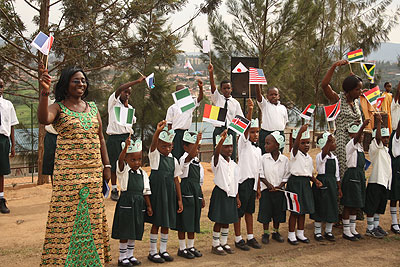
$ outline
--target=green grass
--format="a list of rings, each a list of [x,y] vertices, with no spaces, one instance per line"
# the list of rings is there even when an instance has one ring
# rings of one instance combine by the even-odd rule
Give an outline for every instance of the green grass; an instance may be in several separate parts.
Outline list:
[[[30,128],[31,124],[31,108],[25,104],[21,104],[15,106],[17,117],[20,123],[24,124],[25,126]],[[33,110],[33,126],[36,127],[38,126],[37,116],[36,113],[37,107],[37,103],[34,103]]]

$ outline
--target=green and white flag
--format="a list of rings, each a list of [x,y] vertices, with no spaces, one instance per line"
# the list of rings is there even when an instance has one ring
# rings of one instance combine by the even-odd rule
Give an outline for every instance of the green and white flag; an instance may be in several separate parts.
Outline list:
[[[175,104],[177,105],[182,113],[187,111],[195,107],[195,104],[193,99],[188,88],[187,87],[173,93],[172,94]]]
[[[134,108],[130,108],[115,106],[114,109],[115,117],[118,124],[125,126],[131,126],[133,125],[133,121],[135,110]]]

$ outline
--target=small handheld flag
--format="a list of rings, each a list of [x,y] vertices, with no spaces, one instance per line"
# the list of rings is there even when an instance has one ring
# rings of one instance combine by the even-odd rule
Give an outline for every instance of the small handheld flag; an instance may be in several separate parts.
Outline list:
[[[237,66],[232,70],[232,73],[243,73],[248,72],[248,70],[240,61]]]
[[[311,117],[314,111],[316,106],[312,104],[309,104],[305,109],[300,115],[300,117],[304,118],[306,120],[311,120]]]
[[[231,129],[237,133],[241,135],[243,135],[246,130],[249,126],[251,122],[251,121],[246,118],[242,117],[243,116],[236,115],[235,117],[229,125],[228,128]]]
[[[364,93],[364,95],[370,104],[373,105],[376,103],[378,98],[380,97],[380,93],[379,86],[377,86],[373,88]]]
[[[374,78],[374,74],[376,65],[375,63],[360,63],[360,65],[362,69],[369,79],[373,79]]]
[[[186,111],[190,110],[195,107],[195,104],[189,90],[187,87],[173,93],[172,94],[175,103],[179,108],[179,109],[181,112],[182,113]]]
[[[381,108],[383,101],[385,98],[385,96],[383,96],[379,97],[376,101],[376,108],[379,109]]]
[[[207,104],[205,104],[204,109],[203,117],[203,121],[207,121],[213,123],[220,124],[218,125],[223,126],[225,123],[227,113],[227,109],[214,106]]]
[[[366,159],[365,160],[365,164],[364,168],[366,172],[367,170],[370,166],[371,165],[371,161],[370,161]]]
[[[359,50],[352,51],[347,53],[347,57],[349,62],[351,63],[360,61],[364,60],[363,51],[362,49],[357,49]]]
[[[114,107],[114,112],[117,123],[123,126],[132,126],[135,110],[136,109],[123,107],[117,106]]]
[[[299,213],[300,211],[300,204],[298,200],[298,195],[295,193],[287,191],[284,191],[285,196],[287,201],[287,210]]]
[[[324,106],[324,110],[326,117],[327,121],[334,121],[340,112],[340,108],[341,104],[339,100],[337,103],[329,106]]]
[[[210,42],[206,39],[207,40],[203,40],[203,47],[202,52],[205,53],[209,53],[210,51]]]
[[[267,81],[264,74],[263,70],[261,69],[254,68],[250,67],[249,70],[249,84],[267,84]]]
[[[151,73],[150,75],[146,77],[146,82],[149,88],[152,89],[156,86],[155,85],[154,73]]]
[[[186,60],[184,67],[186,69],[187,68],[193,71],[194,71],[194,70],[189,60]]]
[[[54,41],[54,37],[50,35],[51,36],[48,36],[42,32],[40,31],[33,41],[32,41],[31,45],[36,48],[45,55],[48,55],[52,45],[53,41]]]

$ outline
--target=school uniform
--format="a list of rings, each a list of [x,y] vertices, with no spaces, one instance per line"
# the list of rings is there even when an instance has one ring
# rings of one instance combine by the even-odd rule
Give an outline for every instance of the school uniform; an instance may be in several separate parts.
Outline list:
[[[44,138],[44,150],[42,168],[42,173],[46,175],[53,175],[56,146],[58,133],[57,132],[51,124],[45,126],[46,134]],[[49,98],[48,102],[50,106],[55,101],[53,100]]]
[[[310,181],[313,171],[313,162],[311,157],[309,154],[305,154],[299,150],[295,157],[293,154],[293,149],[290,153],[289,170],[291,174],[288,180],[286,190],[292,192],[297,193],[300,206],[300,211],[298,214],[302,215],[305,214],[311,214],[315,212],[314,201]]]
[[[318,188],[314,182],[312,188],[314,200],[315,209],[315,213],[311,214],[310,218],[318,222],[334,223],[338,221],[338,202],[337,204],[338,191],[337,182],[340,181],[339,169],[338,160],[335,154],[327,155],[322,159],[322,151],[316,157],[316,165],[318,174],[316,178],[323,184],[321,188]]]
[[[354,139],[351,139],[346,145],[346,159],[347,169],[342,180],[341,188],[342,190],[343,196],[341,199],[340,204],[347,207],[358,208],[363,208],[365,204],[365,192],[366,188],[365,171],[364,173],[365,159],[363,149],[360,143],[354,144]]]
[[[266,153],[265,148],[265,138],[270,134],[275,131],[279,131],[282,136],[285,137],[284,130],[288,121],[288,115],[286,107],[284,106],[278,101],[277,105],[271,103],[266,99],[262,96],[262,102],[257,102],[262,114],[262,118],[261,129],[259,135],[259,145],[262,151],[262,155]],[[279,150],[283,153],[283,148]]]
[[[193,112],[199,105],[196,98],[194,98],[195,107],[182,113],[179,107],[175,104],[170,106],[167,111],[166,118],[167,124],[171,124],[174,131],[175,135],[173,142],[173,148],[172,152],[173,156],[179,160],[185,152],[183,148],[183,136],[185,131],[189,129],[192,123]]]
[[[256,193],[257,187],[255,182],[260,172],[261,166],[261,149],[259,148],[243,135],[240,135],[238,142],[238,151],[239,157],[238,164],[239,174],[239,178],[238,182],[239,184],[238,190],[239,194],[239,198],[241,202],[241,206],[238,210],[238,216],[243,217],[245,213],[252,214],[255,210],[255,205]]]
[[[391,186],[390,194],[389,196],[390,200],[400,200],[400,138],[396,138],[396,131],[394,130],[390,138],[389,147],[389,151],[391,158],[392,175]]]
[[[128,164],[124,163],[124,168],[122,171],[117,168],[117,177],[119,181],[121,189],[121,194],[115,209],[114,218],[112,229],[112,238],[126,240],[142,240],[144,229],[144,215],[146,211],[146,204],[143,196],[147,195],[151,195],[150,185],[148,176],[146,172],[140,168],[137,170],[132,170]]]
[[[10,150],[11,147],[10,143],[11,127],[16,125],[19,123],[16,114],[13,104],[9,101],[0,96],[0,175],[7,175],[11,173],[9,158]]]
[[[237,179],[238,175],[238,167],[236,163],[232,160],[226,161],[222,155],[219,155],[218,162],[217,166],[214,166],[214,155],[211,161],[212,169],[214,176],[214,180],[215,186],[212,192],[209,207],[208,218],[212,221],[216,223],[225,224],[229,224],[234,223],[238,221],[238,212],[237,205],[236,196],[238,192],[238,183]]]
[[[179,164],[176,158],[173,157],[171,153],[167,156],[162,155],[156,148],[153,152],[150,151],[148,155],[150,163],[151,171],[149,179],[152,192],[150,199],[153,211],[153,215],[148,217],[145,213],[145,221],[154,225],[163,227],[172,228],[176,228],[176,216],[178,208],[177,203],[176,186],[175,188],[174,178],[182,174]]]
[[[370,178],[368,180],[368,184],[366,190],[366,197],[364,211],[367,214],[384,214],[385,212],[388,196],[388,191],[391,187],[392,174],[391,161],[388,149],[381,141],[379,145],[374,137],[369,147],[369,153],[371,161],[372,166],[372,170]]]
[[[274,220],[274,222],[282,223],[286,221],[286,199],[283,191],[278,191],[272,192],[268,190],[266,185],[260,180],[261,197],[259,201],[259,211],[257,220],[261,223],[266,224]],[[260,179],[264,178],[271,184],[275,187],[277,187],[283,182],[287,182],[290,176],[289,167],[289,159],[285,156],[283,154],[279,154],[279,158],[275,161],[270,153],[265,153],[267,154],[262,155],[261,164]]]
[[[181,214],[177,214],[176,230],[183,232],[193,232],[200,233],[200,221],[202,205],[203,194],[202,193],[201,186],[203,185],[204,177],[204,170],[198,158],[197,157],[193,158],[190,162],[185,162],[186,158],[188,157],[188,153],[186,151],[180,159],[180,166],[182,171],[180,187],[181,186],[182,201],[183,203],[183,210]]]
[[[213,105],[227,109],[226,121],[224,127],[217,124],[212,124],[215,128],[213,132],[213,146],[215,149],[216,143],[216,136],[221,134],[224,131],[234,118],[237,115],[244,117],[241,107],[239,102],[231,96],[228,98],[226,98],[217,91],[219,90],[215,90],[215,91],[211,96],[211,100]],[[236,160],[237,151],[237,136],[235,132],[228,128],[228,135],[232,135],[233,139],[233,152],[230,159]]]
[[[115,96],[115,92],[108,98],[108,124],[106,132],[108,136],[106,143],[107,150],[111,166],[111,171],[116,172],[116,162],[122,150],[121,143],[125,141],[129,136],[132,131],[132,127],[119,124],[117,122],[115,115],[114,107],[121,107],[125,108],[125,106],[120,100],[120,95],[117,99]],[[136,123],[136,118],[137,117],[133,116],[133,124]],[[127,108],[133,108],[129,103]]]

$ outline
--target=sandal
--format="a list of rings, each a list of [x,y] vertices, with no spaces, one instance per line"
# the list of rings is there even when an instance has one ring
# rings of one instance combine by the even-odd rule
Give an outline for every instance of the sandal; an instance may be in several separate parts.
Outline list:
[[[173,257],[171,257],[167,251],[166,251],[162,253],[160,252],[159,254],[161,257],[162,258],[166,261],[168,262],[172,262],[174,260]]]
[[[150,254],[148,255],[148,259],[153,262],[156,263],[163,263],[166,261],[157,253],[156,253],[152,255]]]

